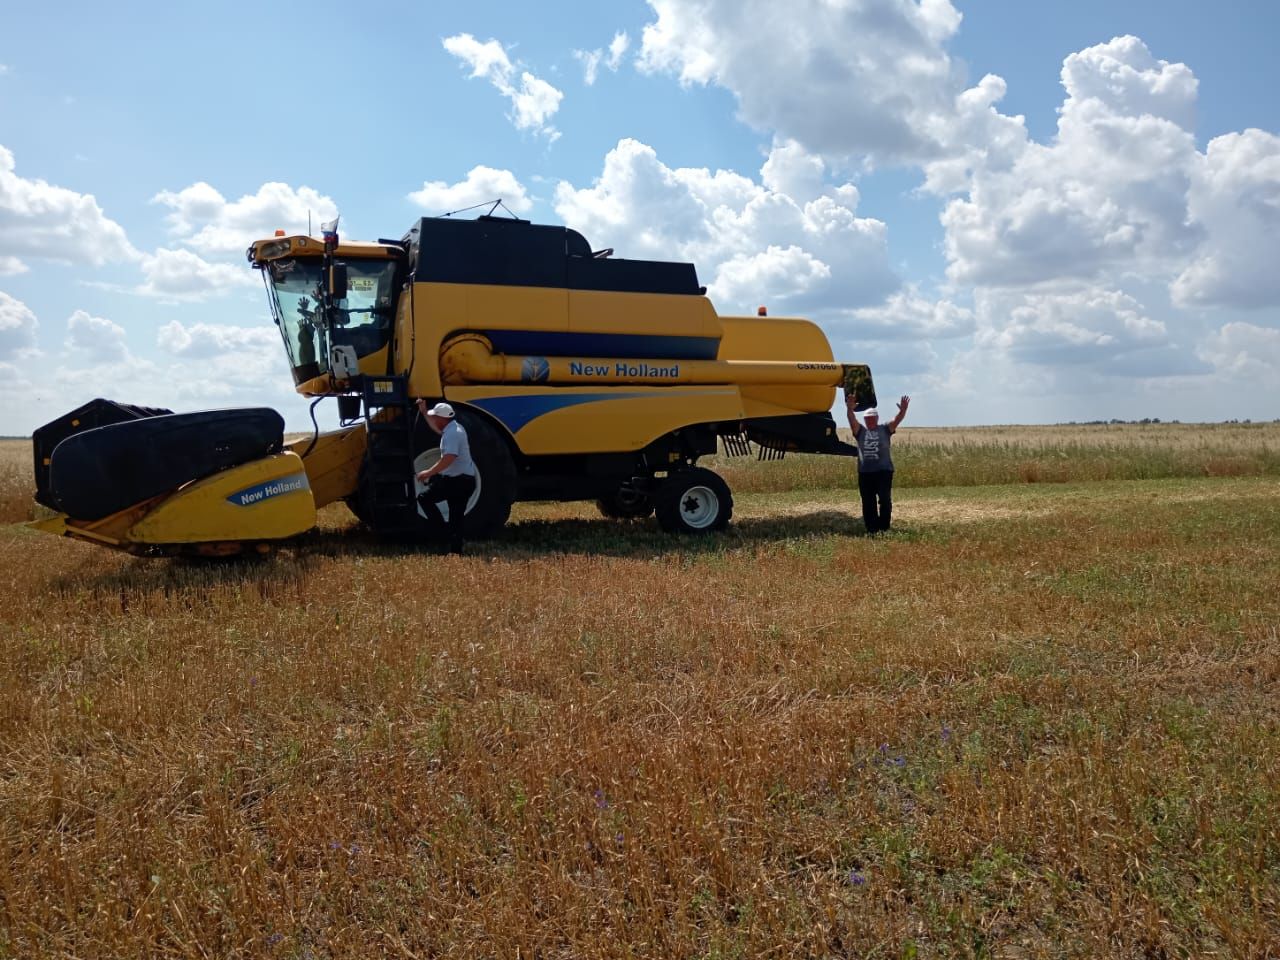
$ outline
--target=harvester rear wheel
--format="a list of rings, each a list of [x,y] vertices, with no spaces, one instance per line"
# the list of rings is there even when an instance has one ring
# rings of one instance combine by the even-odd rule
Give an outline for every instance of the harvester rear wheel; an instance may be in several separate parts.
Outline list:
[[[660,526],[667,532],[699,534],[723,530],[732,516],[733,500],[729,487],[719,475],[705,468],[693,468],[670,474],[658,487],[654,496],[656,517]]]
[[[646,492],[637,489],[628,483],[623,485],[616,490],[598,499],[597,506],[603,516],[610,519],[628,520],[633,519],[642,519],[653,514],[655,509],[653,498]]]
[[[476,490],[466,507],[465,537],[470,540],[486,539],[496,535],[507,522],[516,493],[517,476],[510,450],[504,440],[490,424],[473,412],[459,410],[457,419],[466,431],[471,453],[476,469]],[[426,469],[439,460],[439,437],[420,417],[416,417],[413,428],[414,472]],[[418,534],[425,539],[433,532],[421,507],[417,505]],[[421,492],[423,485],[414,480],[415,492]],[[447,511],[447,505],[441,504],[442,511]]]

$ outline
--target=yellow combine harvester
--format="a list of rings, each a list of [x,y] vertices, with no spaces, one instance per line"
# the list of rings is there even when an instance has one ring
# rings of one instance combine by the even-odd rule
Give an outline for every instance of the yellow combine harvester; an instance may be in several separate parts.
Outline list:
[[[852,456],[855,449],[839,440],[830,410],[838,384],[858,380],[860,400],[875,402],[867,367],[835,363],[828,340],[816,325],[803,319],[718,316],[690,264],[617,259],[568,228],[486,216],[474,220],[422,219],[399,241],[343,242],[333,225],[323,237],[280,236],[255,242],[246,255],[261,272],[300,395],[337,398],[342,429],[284,445],[282,418],[266,409],[174,413],[97,400],[40,428],[34,436],[37,499],[60,514],[35,525],[44,530],[138,553],[228,554],[269,547],[313,527],[317,509],[340,499],[379,534],[423,539],[431,531],[416,501],[416,473],[438,459],[438,438],[413,409],[416,398],[450,401],[467,430],[478,473],[477,489],[466,509],[468,537],[484,537],[503,527],[516,500],[596,500],[606,517],[635,518],[655,513],[660,526],[675,533],[720,530],[730,521],[733,499],[722,477],[696,464],[723,444],[727,453],[776,458],[793,451]]]

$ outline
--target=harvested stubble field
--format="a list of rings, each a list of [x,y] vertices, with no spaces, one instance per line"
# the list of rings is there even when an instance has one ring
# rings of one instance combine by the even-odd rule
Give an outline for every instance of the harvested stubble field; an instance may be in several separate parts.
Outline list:
[[[670,540],[647,523],[607,524],[582,506],[523,505],[504,539],[459,559],[372,544],[335,508],[300,549],[257,564],[201,565],[135,560],[3,526],[7,574],[0,603],[0,956],[485,957],[1089,957],[1274,956],[1280,948],[1280,480],[1275,475],[1276,429],[1190,428],[1187,477],[906,489],[911,472],[944,475],[904,432],[895,535],[865,538],[844,472],[822,487],[803,464],[733,464],[739,518],[730,532],[704,540]],[[1034,462],[1075,441],[1034,430],[1000,437],[1005,463]],[[1141,474],[1146,447],[1135,439],[1116,445],[1114,472]],[[1219,457],[1255,464],[1252,476],[1215,476]],[[930,453],[987,440],[928,436]]]

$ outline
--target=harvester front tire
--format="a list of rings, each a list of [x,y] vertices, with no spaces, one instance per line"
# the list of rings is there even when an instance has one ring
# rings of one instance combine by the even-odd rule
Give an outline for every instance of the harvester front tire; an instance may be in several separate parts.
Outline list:
[[[495,536],[507,523],[517,490],[517,474],[509,447],[493,426],[475,413],[460,410],[456,417],[467,433],[470,450],[476,469],[478,490],[468,505],[464,527],[465,537],[469,540],[483,540]],[[415,456],[415,470],[425,469],[438,459],[439,437],[420,417],[416,417],[413,432]],[[420,533],[425,537],[431,531],[419,506]],[[415,489],[422,488],[415,480]]]
[[[597,506],[604,518],[622,520],[643,519],[653,514],[655,509],[653,498],[647,493],[635,489],[628,484],[598,499]]]
[[[729,487],[719,475],[705,468],[694,468],[670,474],[658,487],[654,497],[656,518],[661,528],[667,532],[687,534],[704,534],[725,529],[732,517],[733,501]]]

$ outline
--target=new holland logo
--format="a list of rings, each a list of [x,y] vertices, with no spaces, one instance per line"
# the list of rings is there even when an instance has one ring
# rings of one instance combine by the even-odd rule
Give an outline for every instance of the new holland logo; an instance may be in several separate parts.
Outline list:
[[[238,506],[247,507],[281,495],[309,489],[309,484],[305,473],[298,473],[293,475],[265,482],[237,491],[226,498],[228,502]]]
[[[527,383],[539,383],[546,382],[549,376],[550,370],[548,361],[542,357],[526,357],[523,361],[521,367],[521,381]]]

